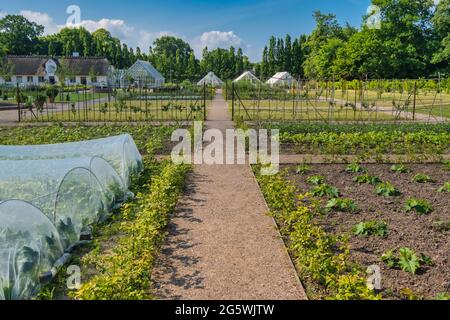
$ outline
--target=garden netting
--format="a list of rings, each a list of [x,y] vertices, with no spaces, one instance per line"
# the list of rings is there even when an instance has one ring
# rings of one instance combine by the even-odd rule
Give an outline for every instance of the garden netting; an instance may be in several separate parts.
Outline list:
[[[143,167],[142,159],[132,138],[128,134],[116,137],[81,142],[51,145],[27,146],[0,146],[0,299],[29,299],[39,286],[39,275],[51,269],[54,262],[69,248],[79,242],[83,234],[89,233],[90,227],[108,217],[116,205],[124,201],[130,195],[129,186],[132,174],[140,172]]]
[[[49,159],[61,159],[83,157],[100,157],[107,161],[117,172],[123,180],[126,186],[129,186],[130,178],[131,174],[141,171],[143,166],[142,158],[131,136],[127,134],[123,135],[88,141],[77,142],[47,145],[21,146],[0,146],[0,160],[26,160]]]

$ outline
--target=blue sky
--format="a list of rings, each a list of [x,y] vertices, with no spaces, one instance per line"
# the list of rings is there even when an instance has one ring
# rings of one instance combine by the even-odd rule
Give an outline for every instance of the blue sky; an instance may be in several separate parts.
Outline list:
[[[311,32],[314,27],[312,12],[318,10],[327,13],[335,13],[341,23],[348,22],[358,28],[361,24],[361,19],[370,4],[370,0],[238,0],[219,1],[195,0],[168,0],[164,1],[124,0],[74,0],[70,1],[20,0],[10,1],[0,0],[0,15],[7,13],[21,13],[28,18],[45,26],[47,33],[53,33],[66,24],[68,16],[66,10],[69,5],[78,5],[81,10],[81,24],[91,31],[103,26],[132,47],[140,46],[145,52],[157,36],[167,34],[179,36],[190,43],[199,55],[203,46],[208,45],[209,48],[234,46],[243,48],[253,61],[259,60],[264,46],[271,35],[284,36],[287,32],[293,36]]]

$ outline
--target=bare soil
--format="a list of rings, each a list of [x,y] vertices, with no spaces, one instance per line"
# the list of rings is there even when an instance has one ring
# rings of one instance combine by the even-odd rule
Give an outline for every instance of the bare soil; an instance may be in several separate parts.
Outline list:
[[[442,230],[436,227],[436,221],[450,221],[450,197],[448,193],[437,193],[437,189],[450,179],[450,171],[446,171],[441,164],[415,164],[407,165],[413,172],[401,174],[390,171],[391,164],[367,164],[362,166],[372,175],[376,175],[383,181],[388,181],[395,185],[402,193],[399,197],[383,197],[376,194],[373,186],[368,184],[359,184],[353,181],[354,177],[360,174],[345,173],[345,164],[318,164],[312,166],[312,171],[305,175],[299,175],[295,173],[295,165],[282,166],[282,169],[287,169],[289,173],[289,179],[294,182],[303,194],[312,188],[306,182],[307,177],[314,175],[322,175],[326,177],[327,183],[338,188],[343,197],[353,199],[361,210],[357,213],[343,213],[331,212],[322,217],[317,217],[316,222],[321,225],[329,232],[333,234],[341,234],[345,233],[350,235],[351,259],[364,268],[375,264],[381,267],[383,297],[389,299],[404,299],[409,297],[405,292],[412,292],[417,297],[429,299],[434,299],[438,293],[449,292],[450,288],[450,244],[449,231]],[[398,269],[390,269],[381,260],[382,254],[391,249],[397,249],[401,247],[409,247],[419,254],[425,254],[432,258],[434,266],[422,268],[414,275]],[[369,220],[385,221],[388,225],[388,235],[384,237],[372,236],[366,237],[352,235],[352,228],[360,222]],[[406,213],[404,209],[405,202],[412,197],[428,200],[435,210],[429,215],[420,215],[416,213]],[[417,183],[410,181],[418,173],[426,174],[435,179],[435,183]]]

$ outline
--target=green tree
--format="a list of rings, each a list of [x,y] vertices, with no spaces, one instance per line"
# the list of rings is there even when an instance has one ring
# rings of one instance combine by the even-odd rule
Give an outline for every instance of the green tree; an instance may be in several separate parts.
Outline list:
[[[22,55],[29,55],[34,53],[35,47],[38,43],[38,37],[42,35],[44,31],[44,27],[33,22],[28,21],[26,18],[20,15],[6,15],[4,18],[0,19],[0,46],[4,47],[9,54]]]
[[[446,73],[450,73],[449,63],[450,59],[450,0],[441,0],[437,6],[435,13],[432,19],[434,30],[434,34],[437,44],[434,52],[432,58],[432,63],[437,65],[438,70]]]

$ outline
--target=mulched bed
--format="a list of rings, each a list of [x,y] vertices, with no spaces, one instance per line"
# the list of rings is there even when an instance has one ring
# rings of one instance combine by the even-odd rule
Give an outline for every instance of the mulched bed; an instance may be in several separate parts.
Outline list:
[[[375,264],[381,267],[383,297],[389,299],[403,299],[411,297],[406,292],[412,292],[416,297],[431,299],[435,298],[438,293],[450,292],[450,242],[449,231],[439,230],[435,225],[436,221],[450,221],[450,193],[437,193],[437,189],[450,179],[450,171],[446,171],[441,164],[412,164],[407,166],[412,169],[411,173],[397,173],[390,171],[391,164],[368,164],[362,166],[372,175],[376,175],[383,181],[389,181],[401,191],[402,195],[394,197],[384,197],[376,195],[373,185],[355,183],[352,178],[360,174],[352,174],[344,172],[345,164],[325,164],[323,165],[312,165],[312,171],[305,175],[295,174],[295,165],[281,166],[289,171],[289,179],[295,183],[301,192],[309,191],[311,186],[306,183],[307,176],[316,175],[322,175],[326,177],[327,183],[338,188],[343,197],[354,199],[361,211],[357,213],[344,213],[330,212],[326,216],[317,218],[317,222],[329,232],[335,234],[347,233],[351,235],[350,241],[351,249],[351,259],[363,267]],[[412,249],[418,254],[423,253],[432,258],[434,266],[421,268],[415,276],[399,269],[389,269],[386,264],[381,261],[381,255],[390,249],[397,249],[401,247],[408,247]],[[369,220],[382,220],[388,224],[388,235],[384,238],[375,236],[365,237],[352,235],[352,228],[360,222]],[[415,213],[405,213],[404,204],[411,197],[426,199],[432,204],[434,211],[428,215],[419,215]],[[410,181],[418,173],[427,174],[437,182],[431,183],[416,183]]]

